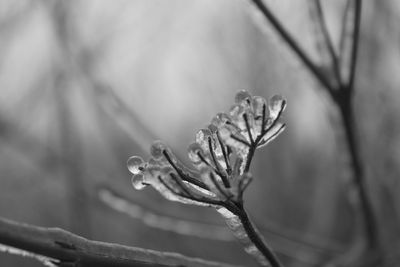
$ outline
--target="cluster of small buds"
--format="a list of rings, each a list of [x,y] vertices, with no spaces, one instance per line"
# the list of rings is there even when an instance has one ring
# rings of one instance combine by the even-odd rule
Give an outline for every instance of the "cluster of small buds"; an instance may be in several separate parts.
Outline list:
[[[212,119],[211,124],[197,132],[195,142],[188,147],[188,155],[194,169],[188,168],[176,158],[169,148],[160,141],[156,141],[151,147],[151,159],[147,162],[137,156],[130,157],[127,162],[129,171],[133,173],[132,182],[135,189],[143,189],[146,185],[150,185],[160,192],[167,199],[184,203],[220,207],[230,201],[237,203],[242,201],[243,192],[251,182],[253,176],[247,171],[255,149],[267,144],[283,131],[285,124],[280,121],[281,115],[286,105],[286,101],[281,96],[274,96],[267,102],[264,98],[257,96],[252,96],[246,91],[240,91],[236,96],[234,105],[228,113],[220,113]]]

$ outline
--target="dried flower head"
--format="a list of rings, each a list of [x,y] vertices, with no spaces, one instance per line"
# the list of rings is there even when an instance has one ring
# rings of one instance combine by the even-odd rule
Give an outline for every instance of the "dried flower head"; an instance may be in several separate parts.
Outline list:
[[[252,176],[248,171],[255,149],[265,145],[281,133],[286,125],[280,119],[287,102],[280,96],[274,96],[267,102],[264,98],[257,96],[252,96],[246,91],[240,91],[235,98],[235,103],[228,113],[219,113],[212,119],[211,124],[197,132],[195,140],[188,148],[188,156],[194,168],[189,168],[179,161],[167,146],[160,141],[156,141],[151,147],[151,159],[146,162],[138,156],[134,156],[128,159],[128,170],[133,173],[132,184],[137,189],[142,189],[149,184],[161,193],[166,198],[173,201],[178,201],[183,203],[219,207],[226,207],[228,203],[241,203],[243,193],[252,180]]]

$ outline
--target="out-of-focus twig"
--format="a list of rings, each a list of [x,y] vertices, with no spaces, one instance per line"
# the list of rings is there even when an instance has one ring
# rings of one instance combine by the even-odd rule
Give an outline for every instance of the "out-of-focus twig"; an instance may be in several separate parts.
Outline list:
[[[207,267],[216,266],[233,267],[233,265],[208,261],[196,258],[191,258],[175,253],[161,252],[145,249],[89,240],[57,228],[44,228],[16,222],[0,218],[0,244],[50,258],[56,266],[74,266],[89,267],[94,266],[98,267],[147,266],[180,266]]]
[[[117,193],[110,187],[104,185],[99,187],[98,192],[99,200],[104,204],[117,211],[125,214],[132,218],[142,221],[146,226],[183,235],[212,240],[227,242],[235,241],[231,233],[224,226],[210,223],[202,223],[173,218],[150,211],[140,205],[136,204]],[[311,265],[317,265],[325,259],[342,254],[344,251],[340,250],[341,245],[319,240],[313,237],[304,237],[298,232],[294,238],[292,231],[278,228],[280,226],[269,226],[260,228],[272,245],[277,253],[286,256],[300,263]]]
[[[202,223],[173,218],[154,213],[144,209],[140,206],[133,203],[119,196],[108,188],[103,187],[98,190],[99,201],[116,211],[126,214],[132,218],[141,220],[145,225],[154,228],[176,233],[182,235],[191,236],[204,239],[208,239],[220,241],[231,241],[235,240],[231,233],[227,229],[226,227],[220,226],[213,224]]]
[[[313,22],[315,30],[315,37],[317,40],[317,47],[322,55],[320,56],[326,61],[322,63],[327,65],[323,67],[325,67],[334,74],[335,80],[336,84],[335,87],[340,86],[341,80],[340,68],[337,54],[335,51],[332,40],[328,31],[325,16],[321,4],[320,0],[308,1],[310,9],[310,16]]]
[[[358,52],[359,42],[360,29],[361,19],[361,15],[362,1],[360,0],[354,0],[355,2],[354,18],[353,29],[353,38],[351,54],[350,71],[349,76],[349,80],[347,86],[349,91],[352,92],[354,91],[354,83],[356,68]]]
[[[273,26],[285,42],[295,53],[310,71],[317,79],[328,91],[329,93],[333,93],[334,89],[328,79],[325,75],[315,64],[303,50],[300,46],[295,40],[288,32],[281,23],[264,3],[262,0],[250,0],[255,4],[258,9]]]

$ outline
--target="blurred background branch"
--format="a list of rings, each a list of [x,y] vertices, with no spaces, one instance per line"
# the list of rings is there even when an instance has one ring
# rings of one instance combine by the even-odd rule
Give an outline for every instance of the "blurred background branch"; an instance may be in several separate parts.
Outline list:
[[[385,266],[396,266],[399,260],[395,251],[399,242],[399,175],[400,171],[398,107],[400,78],[397,74],[400,68],[398,42],[400,35],[398,28],[400,7],[397,1],[363,2],[361,27],[357,29],[356,1],[253,1],[260,6],[264,5],[299,51],[290,49],[264,17],[258,20],[245,1],[214,0],[130,1],[119,0],[110,2],[84,1],[71,2],[18,0],[0,2],[0,212],[2,216],[42,226],[58,226],[94,239],[161,250],[166,248],[187,255],[248,266],[253,264],[223,230],[215,239],[192,237],[210,224],[212,232],[220,230],[221,220],[210,211],[165,203],[155,192],[135,192],[129,187],[129,175],[125,165],[126,159],[133,154],[146,155],[151,140],[163,138],[185,160],[185,150],[195,132],[218,111],[227,109],[234,92],[245,88],[262,97],[278,93],[287,96],[289,107],[287,113],[288,131],[274,144],[256,156],[254,163],[254,176],[259,178],[250,186],[246,201],[255,221],[287,266],[319,266],[325,263],[354,265],[364,251],[366,240],[359,226],[368,221],[355,207],[359,207],[358,187],[354,186],[354,167],[341,117],[346,118],[354,142],[364,186],[374,210]],[[310,87],[325,88],[327,84],[331,91],[348,86],[354,88],[350,96],[333,93],[346,111],[342,117],[326,90],[310,90]],[[36,266],[32,263],[0,253],[0,265]],[[177,218],[188,225],[187,235],[172,226]],[[163,217],[167,223],[148,224],[151,217],[158,222]],[[358,52],[354,53],[354,37],[358,35]],[[343,100],[352,98],[350,111]],[[140,210],[147,221],[131,210]],[[310,75],[307,65],[315,69]],[[104,196],[103,186],[110,191]],[[333,65],[336,59],[339,71]]]

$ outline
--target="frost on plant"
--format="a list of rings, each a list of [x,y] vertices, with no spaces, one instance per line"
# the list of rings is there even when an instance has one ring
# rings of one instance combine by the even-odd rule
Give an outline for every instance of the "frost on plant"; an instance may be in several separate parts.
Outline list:
[[[135,156],[129,158],[127,163],[129,171],[133,173],[132,184],[138,190],[150,185],[169,200],[189,204],[215,207],[224,217],[236,236],[245,246],[245,250],[256,256],[257,248],[253,245],[240,222],[240,215],[243,211],[243,193],[252,180],[252,176],[249,169],[256,148],[264,146],[280,134],[286,126],[280,119],[287,102],[280,96],[274,96],[267,102],[264,98],[257,96],[252,96],[246,91],[240,91],[235,98],[235,103],[227,113],[218,113],[207,127],[198,131],[195,137],[195,141],[188,146],[188,156],[193,166],[189,167],[180,162],[166,145],[160,141],[156,141],[151,147],[151,158],[145,162],[141,157]]]

